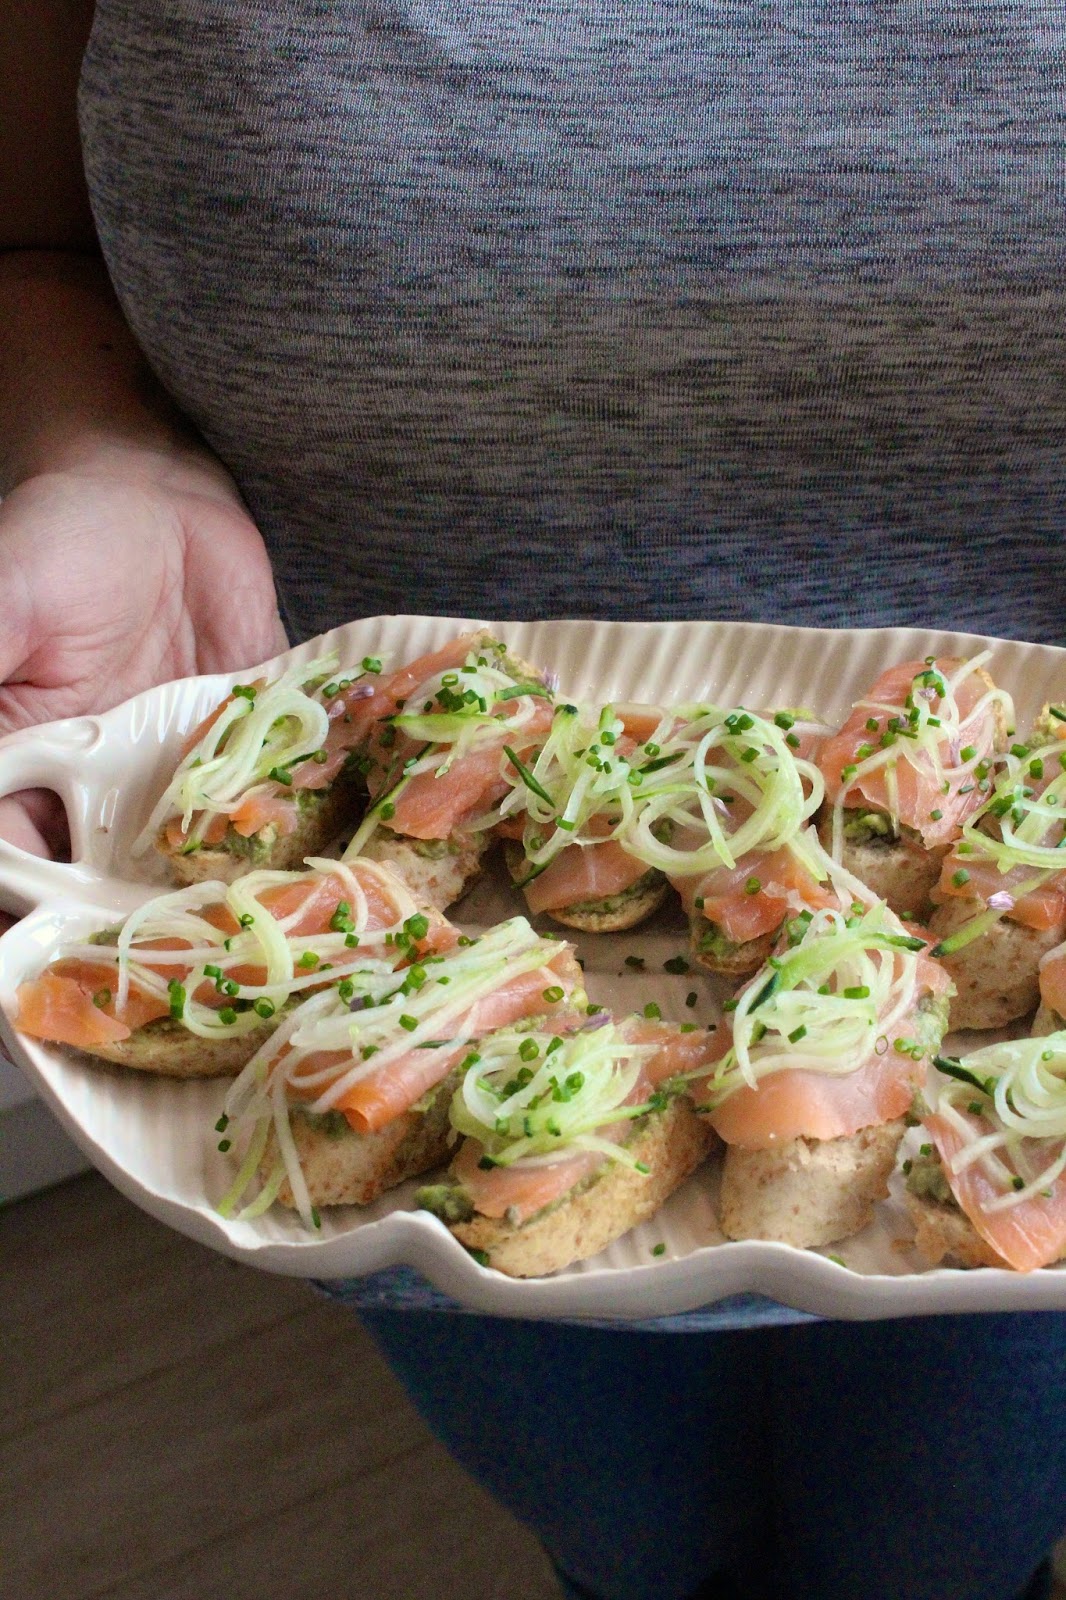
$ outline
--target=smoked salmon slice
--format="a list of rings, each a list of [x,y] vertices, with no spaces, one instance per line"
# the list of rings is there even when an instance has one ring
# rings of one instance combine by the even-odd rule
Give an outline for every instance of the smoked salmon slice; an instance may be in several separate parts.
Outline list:
[[[959,677],[967,663],[957,658],[941,658],[927,662],[909,661],[887,669],[853,710],[840,731],[826,740],[818,756],[828,802],[878,810],[918,833],[927,848],[947,844],[957,837],[964,821],[982,805],[988,790],[987,775],[1001,738],[997,691],[980,668]],[[923,710],[931,720],[924,737],[911,738]],[[953,679],[957,717],[948,714]]]
[[[625,893],[650,871],[648,866],[628,853],[614,839],[588,845],[567,845],[548,866],[525,886],[524,893],[530,911],[536,914],[578,905],[587,901],[604,900]]]
[[[801,910],[833,907],[837,902],[835,894],[818,881],[787,846],[771,852],[748,852],[731,868],[721,866],[699,877],[672,880],[691,918],[699,915],[721,929],[729,941],[741,945],[779,928],[786,917]]]
[[[941,1158],[944,1173],[956,1201],[977,1232],[1012,1269],[1026,1273],[1059,1261],[1066,1253],[1066,1174],[1059,1174],[1048,1185],[1045,1193],[1000,1210],[987,1209],[1004,1195],[977,1160],[955,1173],[950,1163],[965,1147],[962,1133],[950,1122],[933,1112],[923,1119]],[[988,1131],[988,1123],[972,1114],[965,1119],[978,1135]]]

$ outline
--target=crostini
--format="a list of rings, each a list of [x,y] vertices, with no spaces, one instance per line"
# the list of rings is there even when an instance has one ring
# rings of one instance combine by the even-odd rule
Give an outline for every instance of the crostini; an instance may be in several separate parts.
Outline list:
[[[949,1257],[963,1266],[1006,1266],[1025,1273],[1062,1260],[1066,1249],[1066,1031],[1045,1036],[1001,1042],[970,1053],[961,1059],[937,1058],[936,1064],[946,1080],[922,1120],[928,1139],[904,1165],[907,1206],[915,1225],[917,1246],[931,1265]]]
[[[711,970],[738,975],[756,968],[790,908],[823,902],[813,859],[803,840],[803,826],[821,801],[822,781],[815,767],[796,758],[791,747],[793,718],[788,713],[771,720],[740,709],[729,711],[706,705],[674,708],[557,706],[549,737],[500,810],[502,827],[521,819],[522,851],[511,854],[511,874],[523,886],[531,909],[548,911],[555,919],[592,931],[615,931],[636,925],[659,903],[669,880],[690,910],[694,959]]]
[[[238,1145],[239,1172],[219,1208],[226,1216],[258,1216],[275,1202],[297,1209],[307,1226],[315,1226],[320,1206],[367,1203],[403,1179],[442,1163],[447,1157],[447,1104],[455,1073],[487,1033],[526,1018],[571,1019],[585,1003],[581,971],[570,947],[559,940],[540,938],[523,918],[514,918],[473,939],[461,936],[451,951],[411,962],[400,972],[386,962],[368,960],[347,976],[294,1009],[229,1090],[220,1127],[225,1148]]]
[[[592,1256],[654,1213],[705,1157],[714,1138],[707,1121],[694,1112],[688,1077],[705,1071],[718,1049],[713,1033],[637,1017],[617,1023],[601,1013],[574,1032],[504,1030],[485,1041],[467,1068],[451,1102],[450,1123],[464,1138],[444,1181],[418,1190],[415,1202],[437,1215],[481,1263],[514,1277],[545,1275]]]
[[[774,1239],[802,1247],[825,1245],[855,1233],[870,1219],[874,1201],[884,1196],[911,1103],[945,1029],[950,980],[925,953],[925,940],[908,932],[883,902],[802,913],[789,924],[778,952],[731,1003],[729,1048],[696,1097],[726,1145],[719,1218],[727,1237]]]
[[[271,684],[261,680],[236,684],[224,700],[188,736],[181,760],[133,847],[136,854],[157,848],[177,882],[229,881],[256,866],[281,870],[299,866],[308,855],[319,855],[358,812],[361,781],[352,757],[365,735],[364,720],[378,696],[376,682],[382,663],[368,656],[357,669],[342,673],[335,654],[290,668]]]
[[[906,662],[884,671],[839,730],[823,744],[817,760],[825,780],[826,802],[819,824],[822,840],[834,857],[901,915],[924,921],[932,911],[931,892],[938,879],[942,857],[989,793],[995,756],[1005,748],[1014,713],[1009,695],[995,686],[985,669],[989,651],[967,660],[929,657],[925,662]]]
[[[506,794],[523,755],[543,741],[552,722],[552,693],[544,674],[510,654],[505,644],[482,632],[461,636],[444,651],[407,669],[390,683],[389,705],[371,725],[360,762],[370,796],[365,816],[345,852],[348,859],[363,855],[389,863],[411,886],[422,902],[444,908],[460,898],[478,874],[496,819],[494,806]]]
[[[437,912],[422,912],[403,883],[378,863],[317,861],[302,873],[256,871],[233,882],[191,885],[150,899],[118,926],[66,945],[44,972],[18,986],[16,1026],[28,1036],[71,1046],[88,1055],[158,1075],[188,1078],[235,1074],[279,1025],[292,1005],[325,983],[334,982],[372,957],[390,967],[450,946],[459,936]]]

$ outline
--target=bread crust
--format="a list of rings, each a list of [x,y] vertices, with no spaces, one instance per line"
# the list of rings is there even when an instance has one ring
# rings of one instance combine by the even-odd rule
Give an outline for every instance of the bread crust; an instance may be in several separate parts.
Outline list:
[[[283,1013],[276,1017],[262,1021],[253,1030],[208,1041],[189,1031],[178,1022],[165,1018],[135,1030],[128,1039],[76,1052],[87,1059],[102,1059],[139,1072],[180,1079],[196,1079],[236,1075],[274,1030]]]
[[[694,963],[715,974],[738,979],[751,975],[764,965],[774,950],[778,936],[778,929],[761,935],[738,946],[729,955],[721,955],[709,950],[700,950],[700,943],[705,931],[712,926],[698,911],[691,922],[691,953]]]
[[[982,1030],[1002,1027],[1031,1013],[1039,1000],[1039,958],[1061,942],[1061,929],[1037,931],[1003,917],[986,932],[954,954],[938,958],[956,985],[956,993],[950,1003],[950,1028]],[[937,908],[928,926],[936,941],[948,938],[985,909],[977,901],[953,897]]]
[[[888,1181],[906,1125],[902,1118],[843,1137],[825,1141],[799,1137],[771,1149],[751,1150],[731,1145],[726,1150],[720,1194],[720,1224],[728,1239],[771,1239],[803,1248],[823,1246],[853,1235],[871,1221],[874,1203],[888,1195]]]
[[[1066,1023],[1050,1005],[1042,1002],[1036,1013],[1031,1026],[1031,1033],[1033,1037],[1043,1037],[1054,1032],[1060,1031],[1066,1027]]]
[[[706,1118],[695,1111],[690,1102],[679,1098],[662,1113],[650,1116],[627,1144],[628,1152],[651,1169],[646,1176],[619,1162],[606,1162],[584,1185],[521,1225],[479,1216],[450,1226],[452,1233],[469,1249],[483,1254],[488,1265],[509,1276],[520,1278],[548,1275],[594,1255],[641,1222],[651,1217],[702,1161],[717,1139]]]
[[[919,1196],[906,1191],[904,1197],[907,1210],[915,1227],[915,1245],[929,1266],[934,1266],[947,1259],[958,1265],[968,1268],[983,1266],[1007,1267],[1007,1263],[977,1232],[967,1216],[957,1206],[942,1203],[929,1196]]]

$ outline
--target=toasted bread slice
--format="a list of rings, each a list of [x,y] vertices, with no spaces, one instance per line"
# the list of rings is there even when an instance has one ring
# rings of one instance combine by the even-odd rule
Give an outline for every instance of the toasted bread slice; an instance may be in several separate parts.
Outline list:
[[[384,824],[367,842],[360,856],[386,864],[406,885],[420,905],[443,911],[460,899],[480,876],[483,860],[490,841],[487,833],[457,835],[448,840],[418,840],[392,833]]]
[[[360,806],[360,785],[354,777],[343,774],[326,789],[301,791],[300,818],[294,833],[279,837],[273,825],[246,839],[230,827],[220,845],[200,847],[188,852],[175,852],[167,841],[163,830],[156,843],[174,879],[184,885],[213,880],[230,883],[253,868],[279,870],[299,869],[308,856],[321,855],[354,819]]]
[[[803,1248],[823,1246],[856,1234],[872,1219],[874,1202],[884,1198],[906,1124],[902,1118],[844,1137],[823,1141],[799,1137],[773,1149],[752,1150],[730,1145],[725,1153],[720,1199],[720,1224],[728,1239],[771,1239]]]
[[[366,1206],[403,1181],[444,1164],[448,1158],[451,1135],[448,1113],[451,1098],[462,1075],[458,1065],[424,1101],[375,1134],[355,1131],[340,1111],[316,1115],[297,1108],[291,1113],[290,1126],[312,1205],[318,1207],[355,1204]],[[272,1129],[260,1168],[260,1178],[265,1182],[279,1158],[276,1137]],[[295,1201],[287,1178],[276,1197],[282,1205],[292,1208]]]
[[[607,1161],[563,1198],[520,1225],[472,1214],[449,1224],[454,1235],[485,1264],[515,1278],[547,1275],[594,1255],[642,1221],[651,1217],[706,1156],[716,1139],[706,1118],[697,1113],[687,1099],[676,1099],[662,1112],[638,1120],[625,1148],[649,1169],[647,1175],[617,1161]],[[439,1214],[448,1208],[447,1184],[438,1187],[432,1208]],[[462,1215],[462,1190],[451,1186],[453,1214]]]
[[[1049,950],[1061,942],[1061,929],[1033,930],[1004,917],[960,950],[939,958],[955,983],[957,992],[951,1002],[949,1026],[953,1029],[997,1029],[1031,1013],[1039,1000],[1039,959]],[[953,898],[937,908],[929,923],[930,933],[938,940],[945,940],[984,910],[979,902]]]
[[[845,830],[842,852],[842,865],[889,905],[893,911],[912,920],[925,921],[932,912],[931,892],[938,881],[946,846],[930,851],[911,830],[904,828],[898,835],[887,818],[864,807],[853,812],[845,811]],[[832,809],[827,806],[822,809],[818,821],[818,834],[824,849],[832,849]]]

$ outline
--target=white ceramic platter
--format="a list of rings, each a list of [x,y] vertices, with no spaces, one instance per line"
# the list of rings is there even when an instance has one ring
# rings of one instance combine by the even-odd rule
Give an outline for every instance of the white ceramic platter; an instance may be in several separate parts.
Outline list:
[[[71,866],[42,862],[0,843],[0,908],[26,914],[0,941],[0,1030],[9,1050],[84,1152],[116,1186],[151,1214],[213,1248],[271,1271],[298,1276],[342,1277],[407,1263],[470,1308],[510,1315],[640,1319],[689,1309],[747,1290],[801,1310],[835,1317],[868,1318],[977,1309],[1066,1308],[1066,1270],[1050,1269],[1025,1277],[1002,1270],[925,1270],[910,1247],[906,1215],[891,1198],[864,1232],[826,1255],[766,1242],[724,1243],[715,1221],[715,1163],[696,1173],[659,1214],[595,1258],[548,1279],[519,1282],[478,1266],[433,1216],[412,1209],[413,1182],[370,1207],[326,1210],[321,1231],[309,1236],[294,1215],[277,1211],[253,1222],[225,1222],[212,1207],[228,1185],[229,1168],[211,1136],[225,1087],[218,1083],[177,1083],[85,1063],[15,1033],[10,1021],[17,984],[46,965],[60,940],[115,920],[162,881],[155,864],[129,850],[192,728],[221,698],[232,680],[214,675],[162,686],[100,716],[57,723],[0,741],[0,795],[36,784],[56,789],[68,807],[75,860]],[[620,624],[561,621],[489,625],[522,656],[556,673],[563,691],[575,698],[669,701],[709,700],[752,707],[804,706],[837,724],[886,664],[938,653],[966,655],[992,647],[994,676],[1015,695],[1018,728],[1025,729],[1044,701],[1066,698],[1066,650],[922,630],[824,631],[726,623]],[[724,990],[704,974],[668,975],[662,963],[685,948],[681,915],[668,911],[628,935],[580,940],[589,990],[596,999],[626,1011],[655,998],[672,1020],[715,1021]],[[268,664],[267,671],[335,649],[346,664],[372,654],[395,666],[440,645],[470,622],[458,619],[395,616],[355,622]],[[485,880],[453,915],[470,929],[523,909],[513,890]],[[643,958],[641,972],[625,966],[626,956]]]

